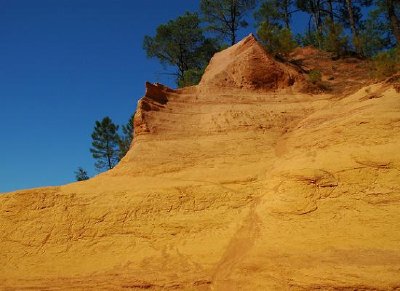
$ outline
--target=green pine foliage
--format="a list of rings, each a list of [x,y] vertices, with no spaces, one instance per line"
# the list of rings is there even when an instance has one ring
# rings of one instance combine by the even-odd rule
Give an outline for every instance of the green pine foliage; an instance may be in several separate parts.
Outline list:
[[[195,85],[199,83],[203,74],[204,74],[204,68],[200,69],[190,69],[186,71],[181,79],[179,80],[178,85],[180,88],[190,86]]]
[[[374,77],[379,79],[389,77],[395,74],[400,72],[400,47],[398,47],[382,52],[378,53],[377,55],[372,58],[373,62],[373,67]]]
[[[323,34],[321,38],[322,49],[336,54],[336,56],[341,56],[345,55],[348,50],[349,46],[349,41],[347,36],[345,36],[343,26],[340,24],[333,24],[330,19],[327,19],[324,24],[323,29]]]
[[[81,167],[79,167],[75,173],[75,177],[76,181],[84,181],[89,179],[89,177],[87,171],[85,170]]]
[[[344,29],[342,25],[338,23],[333,23],[328,17],[324,22],[321,27],[321,31],[312,31],[308,32],[303,35],[297,35],[296,39],[299,44],[303,46],[313,46],[326,51],[334,53],[338,57],[346,54],[349,50],[349,38],[345,34]]]
[[[186,71],[191,70],[201,70],[205,68],[213,54],[218,50],[218,46],[216,40],[211,39],[204,37],[204,32],[201,26],[201,21],[197,14],[186,12],[184,15],[159,26],[158,26],[155,37],[145,36],[143,46],[149,58],[157,58],[163,65],[175,67],[176,71],[173,73],[176,77],[177,84],[182,83]]]
[[[95,124],[94,130],[91,136],[92,138],[92,147],[90,151],[92,155],[96,160],[95,166],[99,171],[111,169],[119,162],[119,139],[118,130],[119,126],[114,124],[109,117],[105,117],[100,121],[96,121]]]
[[[291,31],[287,28],[282,28],[277,25],[266,23],[268,22],[262,22],[259,27],[257,33],[260,40],[263,44],[267,50],[269,52],[276,55],[288,55],[293,49],[297,47],[297,44],[292,35]]]
[[[258,29],[257,32],[258,37],[265,47],[267,51],[275,55],[285,56],[289,54],[292,50],[298,46],[294,38],[290,29],[290,23],[293,11],[293,0],[285,0],[281,1],[277,0],[265,0],[262,1],[258,10],[254,14]]]
[[[255,0],[200,0],[200,10],[202,14],[203,21],[207,24],[207,29],[212,32],[216,33],[220,37],[228,39],[231,45],[235,44],[237,40],[237,31],[242,27],[247,27],[248,23],[245,19],[246,13],[255,8],[257,1]]]
[[[297,34],[295,38],[297,43],[302,46],[312,46],[316,48],[320,48],[320,43],[322,43],[323,38],[322,34],[319,33],[314,31],[307,31],[306,33],[302,34]]]
[[[391,37],[390,29],[390,25],[381,7],[377,7],[377,8],[369,12],[368,16],[363,23],[362,28],[360,35],[360,43],[363,52],[365,56],[370,57],[375,55],[392,45],[393,41]]]
[[[269,52],[284,59],[297,46],[313,46],[319,49],[331,52],[337,57],[353,56],[370,58],[395,46],[400,40],[400,5],[398,0],[344,0],[338,1],[328,0],[200,0],[200,17],[195,13],[187,13],[158,27],[155,37],[146,36],[144,40],[144,47],[149,57],[159,59],[163,65],[176,67],[176,82],[179,87],[189,86],[198,84],[210,59],[214,53],[227,45],[220,41],[226,40],[230,46],[236,43],[239,29],[248,26],[247,16],[250,11],[255,9],[254,18],[259,39]],[[306,31],[294,37],[292,25],[296,17],[301,14],[309,18],[301,29]],[[377,67],[376,71],[380,73],[387,62],[385,53],[376,57]],[[218,40],[207,38],[206,34],[213,34],[217,36]]]
[[[294,0],[265,0],[262,1],[258,10],[254,14],[255,19],[258,27],[262,23],[266,22],[270,25],[275,25],[279,27],[284,27],[290,30],[290,23],[292,18],[292,14],[295,13],[296,9],[294,6]]]
[[[122,133],[119,137],[119,142],[118,140],[119,148],[119,158],[122,159],[126,154],[129,150],[132,142],[134,133],[134,129],[133,125],[134,115],[132,115],[126,125],[122,125]]]

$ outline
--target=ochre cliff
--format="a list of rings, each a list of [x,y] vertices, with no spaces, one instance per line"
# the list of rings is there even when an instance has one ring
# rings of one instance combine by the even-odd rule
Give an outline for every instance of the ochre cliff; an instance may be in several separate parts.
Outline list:
[[[146,96],[139,101],[135,122],[136,135],[130,151],[117,167],[90,180],[58,187],[41,188],[0,195],[0,290],[133,290],[137,289],[162,290],[400,290],[400,95],[391,83],[365,83],[357,72],[341,81],[335,76],[331,91],[314,95],[303,93],[307,83],[305,75],[294,66],[277,62],[264,52],[253,37],[249,36],[241,42],[214,57],[199,86],[173,90],[158,84],[147,84]],[[304,56],[304,63],[309,65],[311,60]]]

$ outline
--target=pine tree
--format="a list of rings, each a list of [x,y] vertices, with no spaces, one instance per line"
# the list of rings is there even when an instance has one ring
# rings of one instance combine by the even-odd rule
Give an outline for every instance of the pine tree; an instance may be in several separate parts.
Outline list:
[[[133,123],[134,115],[132,115],[127,124],[122,126],[122,134],[119,139],[119,158],[122,159],[126,154],[129,150],[133,139],[134,130],[133,132]]]
[[[200,78],[190,79],[192,83],[188,84],[188,80],[185,80],[185,73],[188,71],[200,71],[204,69],[213,55],[218,50],[218,46],[215,40],[206,38],[200,25],[201,21],[196,13],[192,13],[186,12],[184,15],[159,26],[158,26],[155,37],[145,36],[143,46],[149,58],[156,58],[164,65],[173,66],[177,70],[172,74],[176,76],[177,85],[181,86],[182,84],[189,85],[196,85]]]
[[[86,170],[85,170],[81,167],[80,166],[77,170],[76,172],[75,170],[75,175],[76,181],[81,181],[88,180],[89,178],[89,177]]]
[[[308,34],[312,35],[311,23],[313,24],[314,30],[317,35],[315,38],[318,42],[318,47],[321,48],[321,38],[323,27],[323,19],[326,14],[325,7],[325,2],[321,0],[296,0],[296,5],[298,9],[310,15],[308,31]]]
[[[208,23],[208,29],[220,35],[229,39],[231,45],[235,45],[237,38],[237,32],[240,27],[247,27],[248,25],[244,18],[247,12],[255,8],[257,0],[200,0],[200,8],[205,22]]]
[[[277,0],[264,0],[254,15],[258,26],[257,34],[261,42],[270,53],[281,56],[284,56],[290,53],[297,45],[293,37],[290,28],[290,24],[292,15],[295,11],[293,4],[293,0],[285,0],[281,1]]]
[[[348,50],[348,37],[345,35],[343,27],[340,23],[332,24],[330,18],[326,18],[324,24],[323,28],[322,43],[322,48],[327,51],[335,53],[336,57],[343,56]]]
[[[355,19],[353,1],[351,0],[345,0],[347,10],[348,18],[352,34],[353,42],[355,48],[357,53],[360,55],[362,54],[358,33],[359,35],[358,30],[356,27],[356,21]]]
[[[390,28],[390,23],[387,18],[383,8],[379,6],[369,12],[368,16],[362,25],[362,29],[360,32],[360,41],[362,46],[362,50],[365,56],[370,57],[374,56],[381,51],[391,47],[393,44],[393,36],[392,32]]]
[[[254,15],[259,27],[264,22],[268,24],[268,26],[275,25],[280,27],[284,26],[286,28],[290,30],[290,25],[291,19],[293,14],[298,11],[294,6],[293,0],[282,0],[284,1],[276,0],[264,0],[261,4],[259,8]]]
[[[263,22],[259,27],[257,33],[261,42],[265,47],[267,51],[273,54],[283,56],[288,55],[293,49],[297,47],[297,44],[293,38],[291,31],[287,27],[282,28],[277,25],[271,24],[266,23],[268,22]]]
[[[96,120],[94,130],[91,136],[93,141],[92,142],[92,147],[90,150],[92,154],[93,158],[97,159],[95,166],[99,171],[103,170],[112,169],[119,161],[119,149],[118,145],[119,139],[118,130],[118,126],[113,123],[109,117],[104,117],[101,122]]]

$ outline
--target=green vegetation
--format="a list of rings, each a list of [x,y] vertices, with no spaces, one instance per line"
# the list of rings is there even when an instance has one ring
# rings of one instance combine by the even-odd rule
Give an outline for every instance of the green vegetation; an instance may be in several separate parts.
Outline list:
[[[348,50],[349,46],[349,42],[348,37],[344,35],[344,27],[340,24],[335,24],[334,26],[330,19],[327,19],[323,27],[323,33],[321,41],[322,47],[326,51],[335,53],[337,57],[345,55]]]
[[[231,45],[235,44],[237,40],[237,31],[242,27],[248,27],[248,22],[244,18],[247,12],[255,8],[257,1],[255,0],[200,0],[200,8],[204,21],[207,25],[208,30],[218,34],[218,35],[229,39]]]
[[[369,12],[368,16],[366,20],[363,25],[363,29],[360,34],[360,40],[362,47],[363,52],[366,57],[370,57],[375,55],[386,48],[391,47],[392,43],[392,37],[389,22],[387,22],[385,18],[381,8],[379,8]]]
[[[284,1],[276,0],[265,0],[261,2],[258,10],[254,13],[254,17],[258,26],[266,22],[268,26],[276,26],[281,28],[284,27],[290,30],[290,24],[292,19],[292,15],[297,11],[298,11],[295,6],[293,0],[282,0]]]
[[[383,78],[388,77],[396,73],[400,72],[400,46],[383,52],[378,53],[377,55],[373,57],[373,76],[379,79]]]
[[[90,150],[94,159],[96,160],[95,166],[98,171],[102,171],[112,169],[126,154],[129,150],[133,139],[134,129],[133,119],[135,115],[132,115],[126,124],[121,126],[114,124],[110,117],[105,117],[100,121],[96,121],[92,136],[92,146]],[[82,181],[77,178],[84,180],[86,176],[88,180],[87,172],[80,167],[75,173],[77,181]],[[119,133],[119,128],[122,128],[122,133]]]
[[[204,66],[203,68],[199,69],[190,69],[184,72],[183,76],[178,82],[178,87],[182,88],[185,87],[195,85],[199,83],[204,72],[205,68]]]
[[[76,181],[81,181],[88,180],[89,178],[89,177],[86,170],[85,170],[81,167],[79,167],[75,173],[75,177]]]
[[[215,40],[205,37],[203,29],[200,26],[201,21],[197,14],[187,12],[184,15],[159,26],[154,37],[149,36],[145,36],[143,46],[149,58],[157,58],[163,65],[167,65],[175,67],[176,71],[173,73],[176,77],[177,84],[182,84],[186,85],[197,84],[199,77],[195,78],[194,72],[201,72],[205,67],[214,53],[218,50],[218,46]],[[189,78],[187,72],[192,72]]]
[[[266,47],[267,51],[275,55],[288,55],[292,50],[298,46],[293,37],[290,30],[286,27],[282,28],[276,25],[272,25],[267,23],[268,22],[264,22],[260,24],[257,33],[261,42]]]
[[[99,171],[108,169],[112,169],[119,161],[119,146],[118,148],[120,137],[119,139],[118,130],[119,126],[114,124],[109,117],[105,117],[100,121],[96,121],[95,124],[94,130],[91,136],[92,138],[92,147],[90,151],[92,155],[96,160],[95,166]]]
[[[260,39],[264,41],[267,49],[284,55],[291,46],[292,42],[289,32],[281,29],[285,28],[291,31],[291,23],[298,12],[306,13],[309,17],[308,25],[305,34],[295,36],[299,45],[306,46],[311,45],[319,49],[335,53],[338,57],[350,54],[362,57],[371,57],[384,50],[392,47],[400,42],[400,3],[396,0],[363,0],[359,1],[349,0],[338,1],[330,0],[323,1],[315,0],[265,0],[260,2],[259,9],[254,13]],[[370,12],[365,17],[362,13],[367,7]],[[282,37],[277,37],[280,33]]]
[[[315,84],[321,81],[322,77],[322,75],[320,71],[318,70],[311,70],[308,74],[309,80],[314,84]]]
[[[378,64],[377,71],[382,71],[380,63],[384,67],[387,62],[385,55],[379,55],[385,51],[390,50],[400,43],[400,2],[396,0],[327,0],[323,1],[319,0],[199,0],[199,11],[200,17],[195,13],[188,12],[177,18],[159,26],[154,37],[146,36],[144,40],[144,47],[149,57],[158,59],[163,65],[175,67],[176,84],[180,87],[194,85],[198,83],[210,59],[215,52],[225,47],[236,43],[240,29],[248,26],[250,12],[254,11],[254,21],[260,42],[265,46],[266,50],[280,59],[284,59],[298,46],[313,46],[318,49],[334,53],[335,57],[355,56],[362,58],[374,58]],[[299,24],[297,18],[300,14],[309,16],[304,28],[304,33],[294,36],[292,28],[293,23]],[[368,15],[363,15],[364,11],[368,11]]]
[[[133,123],[134,115],[132,115],[126,125],[122,125],[122,133],[119,137],[118,146],[119,144],[119,159],[122,159],[126,154],[129,150],[133,139]]]

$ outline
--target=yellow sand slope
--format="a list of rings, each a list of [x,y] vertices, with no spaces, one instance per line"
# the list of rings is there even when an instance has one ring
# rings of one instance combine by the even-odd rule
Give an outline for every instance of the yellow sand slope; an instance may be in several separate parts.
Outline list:
[[[200,85],[175,91],[160,85],[147,84],[147,95],[140,101],[135,119],[136,134],[133,147],[117,167],[88,181],[62,186],[21,191],[0,196],[0,289],[17,290],[36,288],[42,290],[119,290],[123,289],[182,290],[398,290],[400,286],[400,96],[391,85],[381,83],[367,86],[349,95],[309,95],[297,92],[304,78],[296,71],[277,64],[284,71],[276,77],[280,85],[275,88],[248,81],[256,61],[265,58],[254,38],[249,37],[228,50],[229,55],[248,50],[241,58],[226,57],[226,51],[216,55]],[[228,76],[230,68],[243,75],[242,84],[239,77],[227,78],[228,85],[224,88],[224,70]],[[264,74],[277,73],[266,68]]]

